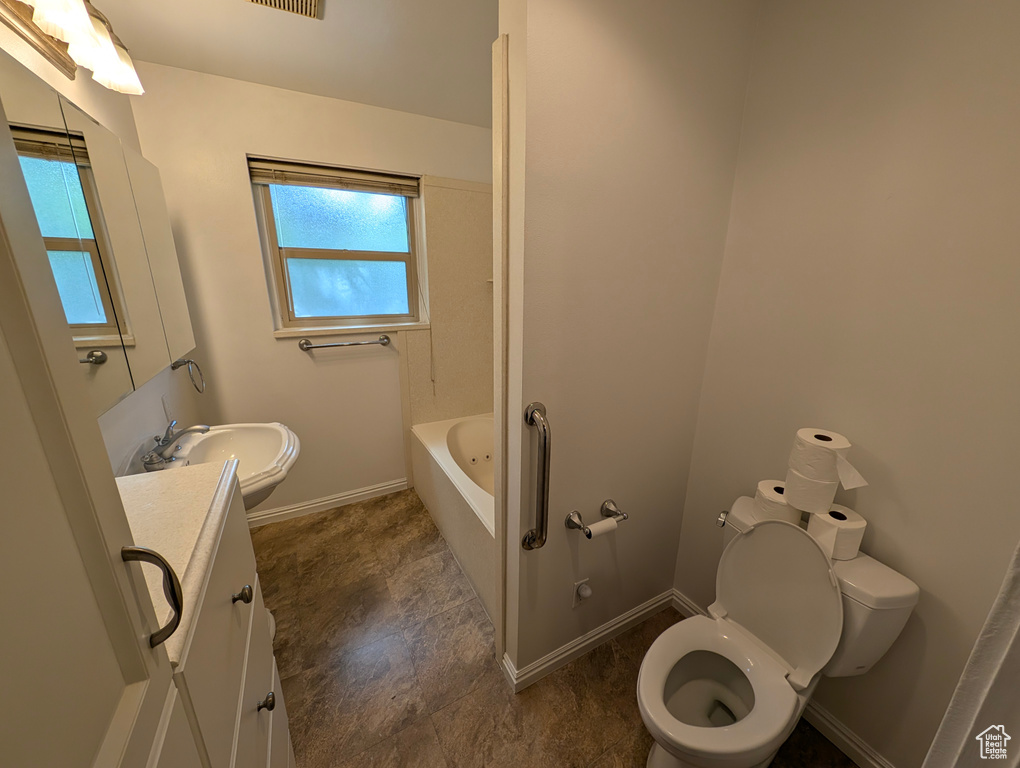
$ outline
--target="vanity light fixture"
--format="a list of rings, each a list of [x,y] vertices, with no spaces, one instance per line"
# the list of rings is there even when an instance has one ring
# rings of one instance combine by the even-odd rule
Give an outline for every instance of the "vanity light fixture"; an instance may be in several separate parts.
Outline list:
[[[88,0],[84,0],[92,29],[92,36],[85,44],[71,43],[67,51],[77,64],[93,71],[93,79],[105,87],[118,92],[133,95],[140,95],[144,92],[132,61],[124,45],[116,35],[105,16],[91,5]]]
[[[145,93],[127,49],[114,32],[107,18],[86,0],[0,0],[0,20],[10,27],[72,80],[78,65],[91,70],[95,81],[107,88],[125,94],[138,95]]]
[[[89,45],[94,36],[91,22],[83,0],[21,0],[33,8],[32,21],[43,33],[72,45]]]

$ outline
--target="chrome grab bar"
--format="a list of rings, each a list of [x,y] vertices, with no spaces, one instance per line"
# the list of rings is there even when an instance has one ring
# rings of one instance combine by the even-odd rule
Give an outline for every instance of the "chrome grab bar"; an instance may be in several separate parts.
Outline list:
[[[340,347],[348,347],[368,345],[378,345],[385,346],[389,345],[391,341],[389,335],[381,334],[377,340],[349,342],[343,342],[320,344],[316,344],[307,338],[300,339],[298,343],[299,348],[303,351],[308,351],[314,349]]]
[[[158,566],[163,571],[163,590],[172,610],[172,616],[166,625],[150,635],[149,641],[150,647],[154,648],[167,640],[177,629],[181,620],[183,609],[183,593],[178,577],[170,565],[162,555],[148,548],[133,546],[122,547],[122,559],[126,562],[135,561],[151,563]]]
[[[549,486],[550,464],[550,449],[551,435],[545,407],[540,401],[529,404],[525,412],[525,421],[528,425],[537,427],[539,431],[538,438],[538,474],[536,486],[536,528],[529,530],[522,539],[522,545],[525,550],[532,550],[540,548],[546,543],[548,527]]]

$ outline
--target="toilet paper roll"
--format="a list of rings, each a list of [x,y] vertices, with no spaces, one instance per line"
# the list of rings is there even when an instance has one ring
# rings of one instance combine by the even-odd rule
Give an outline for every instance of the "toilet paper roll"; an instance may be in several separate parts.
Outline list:
[[[603,519],[588,526],[592,539],[597,538],[610,532],[616,530],[618,526],[617,521],[613,518],[603,518]]]
[[[802,513],[788,504],[785,495],[785,482],[776,480],[762,480],[758,484],[754,499],[755,503],[755,516],[757,520],[777,519],[799,524]]]
[[[802,428],[797,431],[789,460],[789,467],[807,479],[829,482],[838,480],[847,490],[868,484],[847,459],[847,454],[852,446],[848,439],[839,433],[817,428]]]
[[[850,508],[834,503],[827,512],[811,514],[808,525],[808,533],[814,537],[830,557],[835,560],[850,560],[857,556],[867,523],[862,516]]]
[[[785,485],[785,497],[788,505],[798,510],[814,513],[827,512],[832,504],[839,484],[839,480],[825,481],[806,478],[794,469],[788,469]]]

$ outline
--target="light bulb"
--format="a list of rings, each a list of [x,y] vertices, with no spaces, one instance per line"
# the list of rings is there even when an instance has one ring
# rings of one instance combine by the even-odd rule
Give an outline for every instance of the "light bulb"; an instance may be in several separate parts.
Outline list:
[[[78,45],[90,45],[94,38],[94,29],[88,12],[82,0],[29,0],[28,4],[34,8],[32,20],[44,33],[68,43]]]
[[[77,64],[95,72],[101,65],[103,58],[112,56],[114,52],[113,45],[110,35],[104,23],[94,16],[90,15],[90,22],[94,33],[92,39],[86,42],[69,44],[68,53]]]
[[[133,62],[125,47],[118,40],[114,40],[114,47],[117,53],[120,63],[118,83],[112,87],[119,92],[132,95],[142,95],[144,91]]]
[[[86,44],[68,46],[68,52],[77,64],[93,71],[94,80],[105,87],[118,92],[134,95],[140,95],[144,92],[131,59],[125,47],[111,32],[107,24],[98,11],[93,11],[90,18],[94,33],[91,41]]]

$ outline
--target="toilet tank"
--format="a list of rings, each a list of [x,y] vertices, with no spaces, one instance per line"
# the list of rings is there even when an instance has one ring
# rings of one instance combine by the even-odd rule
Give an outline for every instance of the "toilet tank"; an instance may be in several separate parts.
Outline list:
[[[864,674],[886,653],[902,630],[919,597],[919,587],[908,578],[862,552],[852,559],[833,561],[833,569],[840,583],[844,616],[843,628],[838,646],[822,673],[829,677],[844,677]],[[723,536],[725,546],[739,533],[744,532],[757,522],[753,498],[740,496],[733,504],[726,518]]]
[[[723,531],[723,542],[725,548],[737,534],[745,532],[758,521],[755,515],[753,498],[744,496],[736,499],[727,514]]]
[[[841,587],[844,616],[843,630],[836,651],[821,672],[829,677],[844,677],[864,674],[886,653],[902,630],[919,597],[919,587],[908,578],[863,553],[850,560],[834,561],[833,566]]]

